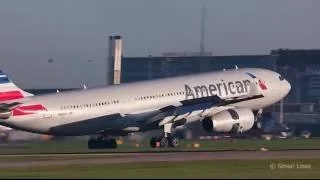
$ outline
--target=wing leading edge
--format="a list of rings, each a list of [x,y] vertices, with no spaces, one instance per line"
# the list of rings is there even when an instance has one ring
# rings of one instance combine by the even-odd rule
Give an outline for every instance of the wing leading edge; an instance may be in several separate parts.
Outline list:
[[[262,98],[265,97],[261,94],[257,95],[241,98],[237,98],[226,100],[219,97],[215,95],[216,96],[203,97],[195,99],[192,99],[180,101],[181,106],[180,104],[179,106],[169,105],[160,109],[156,112],[152,112],[152,115],[144,121],[144,129],[156,128],[166,123],[177,121],[183,119],[192,113],[198,111],[200,115],[201,114],[207,109],[209,109],[213,107],[217,107],[232,106],[233,104],[245,101]]]

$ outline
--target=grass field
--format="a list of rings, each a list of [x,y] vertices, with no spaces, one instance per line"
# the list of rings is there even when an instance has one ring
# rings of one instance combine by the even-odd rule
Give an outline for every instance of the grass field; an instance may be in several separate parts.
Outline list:
[[[285,159],[255,160],[226,160],[204,161],[164,162],[148,162],[130,163],[108,164],[92,164],[83,165],[77,164],[70,166],[62,166],[50,165],[51,166],[10,167],[0,168],[0,178],[145,178],[238,178],[320,178],[320,157],[312,159]],[[203,140],[181,141],[179,148],[159,149],[153,149],[149,147],[148,141],[139,142],[139,146],[136,146],[138,142],[129,141],[119,145],[117,150],[87,150],[86,141],[80,140],[56,141],[21,143],[0,144],[1,162],[26,162],[58,160],[114,158],[108,154],[70,155],[48,155],[45,153],[87,153],[110,152],[134,152],[177,151],[202,151],[235,150],[258,150],[263,147],[273,150],[298,149],[320,149],[320,138],[314,138],[312,139],[277,139],[269,141],[263,140],[238,139],[234,141],[226,140]],[[26,154],[22,156],[10,156],[10,154]],[[199,144],[200,148],[194,148],[192,144]],[[36,153],[43,153],[47,155],[38,155]]]
[[[308,178],[320,178],[320,159],[298,159],[300,160],[287,159],[275,160],[225,160],[207,161],[163,162],[141,163],[104,164],[100,165],[85,165],[63,166],[52,166],[8,168],[0,168],[0,178],[299,178],[303,179]]]
[[[21,143],[0,144],[0,154],[23,154],[46,153],[77,153],[100,152],[130,152],[173,151],[200,151],[235,150],[258,150],[263,147],[271,150],[294,149],[320,149],[320,138],[314,138],[312,139],[275,139],[270,141],[264,140],[238,139],[234,141],[228,140],[196,140],[188,141],[190,140],[180,141],[179,148],[158,149],[154,149],[150,148],[148,141],[137,142],[131,141],[127,141],[122,144],[119,144],[117,149],[89,150],[87,148],[87,142],[83,140],[50,141]],[[198,148],[194,148],[192,144],[198,144],[201,146]]]

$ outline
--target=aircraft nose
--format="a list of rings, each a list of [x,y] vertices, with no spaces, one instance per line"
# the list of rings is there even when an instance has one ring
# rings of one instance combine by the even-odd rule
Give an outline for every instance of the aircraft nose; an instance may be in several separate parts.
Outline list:
[[[287,93],[289,93],[291,89],[291,85],[286,79],[285,81],[285,87],[287,91]]]
[[[281,96],[284,97],[288,95],[291,89],[291,85],[285,78],[281,83],[281,85],[280,86],[282,87],[281,90],[282,88],[281,92],[282,90]]]

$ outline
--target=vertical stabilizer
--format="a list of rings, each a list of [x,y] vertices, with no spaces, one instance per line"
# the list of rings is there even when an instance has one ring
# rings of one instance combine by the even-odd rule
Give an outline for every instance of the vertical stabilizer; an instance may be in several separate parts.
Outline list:
[[[7,101],[24,98],[25,97],[33,96],[34,95],[27,92],[24,91],[14,84],[8,76],[0,70],[0,102]]]

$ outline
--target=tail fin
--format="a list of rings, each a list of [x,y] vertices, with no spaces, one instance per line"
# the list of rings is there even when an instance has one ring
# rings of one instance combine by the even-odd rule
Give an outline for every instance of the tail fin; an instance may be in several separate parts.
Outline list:
[[[0,70],[0,102],[12,100],[19,99],[26,97],[32,96],[34,95],[27,92],[24,91],[14,84],[8,76]]]

